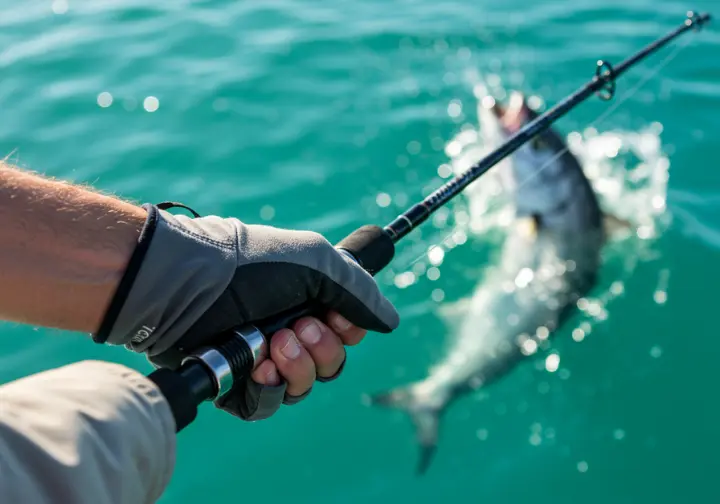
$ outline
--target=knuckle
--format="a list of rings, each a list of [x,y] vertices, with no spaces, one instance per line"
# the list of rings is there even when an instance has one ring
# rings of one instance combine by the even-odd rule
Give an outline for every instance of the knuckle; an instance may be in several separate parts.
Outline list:
[[[314,250],[321,250],[334,249],[332,245],[324,236],[319,233],[311,231],[299,231],[303,235],[303,239],[308,247]]]

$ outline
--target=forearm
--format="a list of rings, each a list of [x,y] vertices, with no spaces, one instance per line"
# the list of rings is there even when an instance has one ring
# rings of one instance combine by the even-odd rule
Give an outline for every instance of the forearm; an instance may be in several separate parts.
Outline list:
[[[146,215],[145,210],[129,203],[81,187],[31,174],[0,163],[0,286],[0,319],[73,331],[95,332],[100,324],[134,249]]]

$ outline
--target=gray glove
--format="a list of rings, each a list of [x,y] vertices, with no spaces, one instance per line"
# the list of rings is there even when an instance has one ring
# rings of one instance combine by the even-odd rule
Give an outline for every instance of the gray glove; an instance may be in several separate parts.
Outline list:
[[[256,322],[311,302],[338,312],[355,325],[371,331],[389,333],[399,325],[399,317],[393,306],[381,293],[371,275],[338,251],[321,234],[305,231],[293,231],[258,225],[247,225],[236,219],[212,216],[193,218],[182,215],[173,215],[153,205],[144,205],[148,216],[134,253],[94,341],[124,346],[136,352],[144,352],[155,365],[174,368],[187,353],[199,347],[213,343],[213,337],[242,324]],[[217,406],[245,420],[258,420],[272,415],[282,403],[292,404],[302,399],[285,395],[285,383],[275,387],[262,386],[249,379],[244,387],[235,387]]]

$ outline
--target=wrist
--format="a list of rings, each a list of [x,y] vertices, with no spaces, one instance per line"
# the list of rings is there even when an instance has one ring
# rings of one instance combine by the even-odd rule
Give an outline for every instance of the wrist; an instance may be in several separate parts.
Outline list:
[[[93,340],[97,343],[107,343],[108,339],[138,274],[154,234],[159,216],[157,206],[146,204],[142,206],[146,212],[146,216],[138,237],[137,241],[129,258],[121,273],[112,297],[109,302],[97,330],[93,335]]]
[[[223,293],[235,269],[237,245],[235,228],[229,220],[212,216],[195,220],[183,215],[173,215],[155,205],[145,204],[147,215],[134,250],[98,330],[94,337],[95,342],[125,346],[132,351],[146,353],[151,356],[167,351],[185,334]]]

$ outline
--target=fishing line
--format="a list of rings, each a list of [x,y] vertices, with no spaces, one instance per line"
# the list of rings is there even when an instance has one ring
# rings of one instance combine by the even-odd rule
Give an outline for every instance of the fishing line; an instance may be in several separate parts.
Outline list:
[[[688,38],[683,44],[679,46],[655,68],[635,86],[629,90],[617,101],[604,112],[592,121],[590,123],[588,127],[593,127],[598,123],[609,117],[613,113],[626,101],[636,94],[639,89],[652,79],[683,50],[686,48],[690,41]],[[569,146],[566,146],[557,154],[551,158],[530,176],[525,179],[522,183],[518,185],[518,189],[537,176],[551,164],[564,154],[569,151]]]
[[[605,111],[599,115],[589,123],[588,127],[593,127],[607,118],[611,115],[624,103],[631,98],[646,84],[658,75],[660,71],[664,68],[671,62],[691,43],[691,39],[685,39],[682,43],[675,47],[673,51],[665,58],[634,86],[627,91]],[[559,158],[571,149],[567,145],[555,154],[530,175],[517,185],[516,190],[521,188],[540,174]],[[458,230],[465,229],[458,225],[452,229],[449,234],[428,247],[427,251],[422,253],[416,258],[411,261],[402,269],[406,270],[424,258],[428,253],[437,248]],[[485,211],[487,213],[497,209],[501,203],[494,204],[490,203]]]

